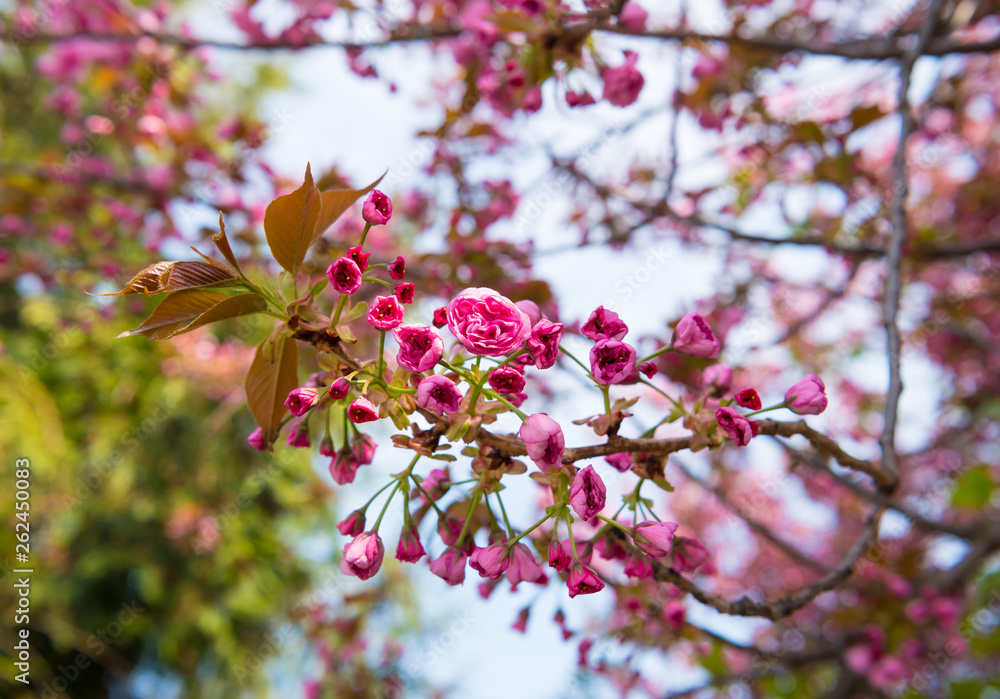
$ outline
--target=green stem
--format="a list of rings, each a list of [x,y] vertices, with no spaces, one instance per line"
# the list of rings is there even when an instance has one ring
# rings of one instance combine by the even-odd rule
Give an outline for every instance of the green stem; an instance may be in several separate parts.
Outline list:
[[[398,487],[398,481],[395,480],[388,483],[381,488],[369,499],[365,505],[361,508],[362,512],[366,511],[367,509],[381,493],[391,486],[396,483]]]
[[[513,528],[510,523],[504,506],[499,492],[498,490],[495,494],[501,510],[502,516],[508,531],[508,538],[514,537],[514,532]]]
[[[573,560],[574,564],[579,562],[579,559],[572,529],[572,516],[567,512],[565,519],[567,525],[569,541],[570,541]]]
[[[364,245],[365,240],[367,235],[373,224],[367,222],[364,229],[359,243],[359,247]]]
[[[564,346],[560,345],[559,349],[584,370],[589,378],[594,379],[590,371],[590,368],[585,365],[571,353],[566,350]]]
[[[462,543],[471,523],[472,515],[482,496],[482,491],[478,490],[474,491],[463,527],[456,541],[455,546],[461,547]]]
[[[423,487],[421,483],[417,479],[415,475],[411,473],[410,477],[418,489],[437,512],[440,517],[446,516],[444,512],[440,509],[435,501]]]
[[[383,376],[385,363],[384,358],[384,350],[386,330],[381,330],[380,332],[379,351],[376,377],[381,381]]]
[[[336,308],[335,313],[331,322],[331,325],[336,326],[339,322],[341,314],[346,302],[348,295],[342,294]]]
[[[377,534],[381,522],[395,494],[399,490],[400,482],[397,478],[395,481],[395,487],[387,499],[377,519],[372,531]]]
[[[610,389],[608,385],[601,385],[601,390],[603,395],[605,410],[605,414],[610,416],[611,412],[610,393]]]
[[[613,526],[626,533],[631,535],[631,532],[628,528],[614,520],[610,519],[603,515],[599,514],[598,513],[597,517],[605,522],[609,525]]]
[[[642,358],[637,360],[637,365],[651,360],[665,353],[673,350],[673,346],[665,346],[654,352]]]
[[[389,282],[376,277],[363,277],[362,280],[363,282],[367,282],[380,284],[387,287],[391,287],[394,285]]]
[[[787,407],[787,401],[783,401],[783,402],[775,405],[766,407],[743,415],[745,417],[749,417],[760,414],[766,412],[775,410]]]
[[[544,517],[509,541],[507,543],[509,548],[522,538],[540,526],[551,517],[549,515],[545,515]]]
[[[644,384],[659,393],[669,401],[676,407],[683,411],[685,410],[682,405],[676,400],[657,386],[647,380],[639,378],[640,383]]]

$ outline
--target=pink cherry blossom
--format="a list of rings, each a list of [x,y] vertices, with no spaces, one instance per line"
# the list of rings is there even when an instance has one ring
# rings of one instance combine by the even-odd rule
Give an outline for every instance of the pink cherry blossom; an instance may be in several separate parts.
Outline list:
[[[591,370],[596,382],[604,385],[623,383],[633,374],[636,364],[636,351],[631,345],[612,339],[605,339],[597,342],[591,350],[590,355]]]
[[[355,261],[348,257],[341,257],[331,265],[327,270],[327,276],[332,286],[338,293],[345,294],[352,294],[360,289],[362,282],[362,273]]]
[[[396,359],[398,364],[409,371],[416,373],[420,373],[428,370],[435,366],[442,356],[444,347],[443,341],[439,333],[429,326],[420,324],[405,324],[397,327],[393,330],[393,335],[400,347]]]
[[[586,322],[581,328],[581,333],[592,340],[597,341],[609,339],[616,340],[622,340],[628,331],[628,327],[615,312],[607,310],[602,306],[598,306],[591,314]]]
[[[401,256],[397,256],[396,260],[388,265],[388,269],[390,276],[393,280],[402,281],[405,277],[405,259]]]
[[[426,554],[421,543],[416,527],[412,526],[404,526],[399,539],[396,552],[396,558],[403,562],[414,563]]]
[[[530,550],[523,543],[516,543],[510,551],[509,564],[506,571],[506,577],[512,589],[516,589],[517,585],[523,582],[542,584],[547,580],[544,572],[538,564]]]
[[[392,213],[392,207],[391,200],[385,194],[378,190],[372,190],[369,194],[363,206],[363,217],[366,223],[374,225],[383,225],[390,220]]]
[[[581,563],[577,563],[570,570],[568,577],[567,584],[570,598],[583,594],[590,594],[598,592],[606,587],[604,583],[593,570],[585,566]]]
[[[753,437],[757,435],[759,427],[757,422],[747,418],[731,407],[721,407],[716,412],[716,418],[719,425],[737,446],[746,446]]]
[[[606,488],[603,482],[592,466],[588,465],[577,472],[571,485],[569,493],[569,503],[580,518],[588,521],[605,508],[606,500]]]
[[[357,424],[374,421],[379,419],[378,410],[374,404],[364,396],[358,396],[350,405],[348,409],[348,416],[352,423]]]
[[[756,390],[752,388],[746,388],[738,392],[735,397],[736,403],[742,407],[748,408],[752,410],[758,410],[762,408],[762,402]]]
[[[680,572],[692,572],[702,565],[708,558],[708,552],[702,544],[697,540],[685,537],[675,537],[673,544],[673,567]]]
[[[547,369],[554,365],[558,355],[563,324],[551,322],[545,319],[541,319],[533,327],[527,343],[527,348],[538,369]]]
[[[519,430],[519,434],[532,461],[544,472],[561,467],[565,441],[562,430],[558,423],[543,413],[537,413],[528,417]]]
[[[650,556],[656,558],[663,557],[670,553],[675,533],[678,527],[677,523],[646,520],[636,525],[633,534],[633,539],[637,547]]]
[[[318,402],[321,396],[320,391],[314,388],[296,388],[288,394],[284,404],[294,416],[302,416],[311,410]]]
[[[690,313],[683,316],[679,321],[675,329],[672,347],[676,351],[696,357],[709,358],[716,358],[719,354],[721,344],[704,317],[697,313]]]
[[[506,395],[521,393],[525,386],[525,378],[522,372],[511,366],[510,365],[494,368],[490,373],[488,379],[490,386],[499,393]]]
[[[478,547],[474,550],[469,559],[469,565],[479,573],[481,577],[493,579],[500,577],[507,569],[510,563],[510,559],[507,553],[505,542],[499,542],[484,548]]]
[[[813,374],[808,374],[789,388],[785,395],[785,401],[794,413],[811,415],[820,414],[825,410],[828,404],[828,400],[825,394],[825,384],[819,377]]]
[[[351,542],[345,546],[340,564],[341,570],[346,574],[355,576],[363,580],[367,580],[374,576],[380,568],[384,557],[384,547],[379,537],[373,532],[367,532],[358,536]]]
[[[377,296],[372,303],[367,315],[368,322],[379,330],[390,330],[398,326],[402,323],[405,311],[399,301],[395,296]]]
[[[604,83],[603,99],[616,106],[625,107],[635,102],[644,85],[644,79],[641,73],[636,67],[639,55],[632,51],[625,51],[625,62],[620,66],[612,68],[606,68],[603,73]]]
[[[438,415],[458,411],[462,400],[462,396],[454,382],[442,375],[432,375],[420,381],[417,387],[416,399],[419,406]]]
[[[437,559],[430,562],[430,568],[431,572],[440,577],[450,585],[459,585],[463,583],[465,578],[465,569],[468,556],[459,549],[449,548]]]
[[[531,329],[527,315],[510,300],[491,289],[481,287],[466,289],[447,305],[447,317],[450,330],[469,352],[478,355],[496,356],[506,354],[521,348],[530,336]]]
[[[362,508],[351,512],[344,520],[337,524],[337,528],[340,533],[345,536],[351,536],[355,537],[363,532],[365,527],[365,512]]]

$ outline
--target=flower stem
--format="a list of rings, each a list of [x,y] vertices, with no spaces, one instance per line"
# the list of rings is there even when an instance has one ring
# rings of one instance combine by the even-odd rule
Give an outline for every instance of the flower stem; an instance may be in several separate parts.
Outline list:
[[[359,246],[363,246],[367,235],[373,224],[365,222],[366,224],[360,239]]]
[[[380,330],[379,352],[377,366],[377,373],[376,378],[382,381],[385,363],[384,358],[384,350],[386,330]]]
[[[644,379],[639,378],[639,382],[651,388],[666,398],[676,407],[683,411],[685,410],[682,405],[676,400],[668,394],[658,387],[649,381]]]
[[[522,532],[507,542],[508,548],[513,546],[519,540],[540,526],[550,518],[550,516],[546,514],[544,517]]]
[[[648,355],[637,360],[637,365],[651,360],[665,353],[673,350],[673,346],[665,346]]]
[[[501,512],[506,526],[508,531],[508,538],[514,537],[514,532],[513,528],[510,523],[504,506],[499,492],[498,490],[495,494],[500,507]]]
[[[339,323],[341,314],[345,305],[348,295],[342,293],[330,325],[335,326]]]
[[[372,531],[377,534],[380,524],[395,494],[398,490],[400,486],[400,482],[397,478],[395,481],[395,487],[390,494],[385,503],[377,519]]]
[[[775,410],[787,407],[787,401],[782,401],[784,402],[778,404],[766,407],[760,409],[743,415],[745,417],[749,417],[766,412]]]

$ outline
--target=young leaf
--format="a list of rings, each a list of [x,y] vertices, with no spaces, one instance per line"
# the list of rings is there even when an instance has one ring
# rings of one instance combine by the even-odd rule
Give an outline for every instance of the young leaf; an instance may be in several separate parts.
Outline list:
[[[223,215],[220,211],[219,222],[220,232],[212,237],[213,242],[224,257],[233,267],[238,273],[240,270],[239,265],[229,243],[226,233],[223,219]]]
[[[139,294],[152,295],[165,292],[202,287],[212,285],[224,285],[238,279],[234,273],[218,262],[185,261],[162,261],[149,266],[131,279],[122,291],[101,295],[108,296]]]
[[[260,313],[267,309],[267,303],[262,297],[256,294],[249,293],[228,297],[205,312],[189,325],[180,330],[174,332],[171,336],[186,333],[207,324],[227,319]]]
[[[298,386],[297,370],[298,360],[298,347],[296,341],[283,334],[275,338],[273,350],[265,350],[266,340],[259,345],[245,382],[245,391],[249,408],[263,431],[266,444],[271,444],[275,440],[283,417],[286,411],[284,404],[288,394]]]
[[[145,322],[134,330],[121,333],[119,338],[137,335],[143,335],[151,339],[166,339],[186,327],[207,311],[230,297],[224,294],[196,289],[188,289],[173,293],[163,300]]]
[[[368,193],[382,180],[385,175],[383,175],[363,189],[338,189],[326,190],[321,193],[322,203],[322,211],[317,223],[314,236],[310,244],[321,235],[360,197]]]
[[[300,188],[291,193],[277,198],[266,208],[264,224],[266,239],[274,257],[283,268],[294,275],[304,258],[308,248],[316,239],[317,222],[321,213],[321,199],[319,191],[314,184],[309,165],[307,165],[304,183]]]

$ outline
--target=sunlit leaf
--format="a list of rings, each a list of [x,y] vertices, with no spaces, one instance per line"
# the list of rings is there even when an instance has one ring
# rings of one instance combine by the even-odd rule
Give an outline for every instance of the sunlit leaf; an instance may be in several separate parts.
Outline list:
[[[267,303],[261,296],[248,293],[226,298],[195,319],[190,325],[174,333],[175,335],[185,333],[207,324],[219,321],[264,312],[267,308]]]
[[[162,261],[148,267],[133,277],[121,291],[102,295],[107,296],[138,294],[152,295],[167,292],[213,285],[218,286],[237,281],[237,275],[219,262],[183,261]]]
[[[283,268],[294,274],[298,269],[309,246],[315,241],[317,224],[321,211],[321,202],[320,193],[313,181],[310,168],[307,164],[304,183],[300,188],[289,194],[279,197],[269,204],[265,212],[264,225],[267,242],[274,257]]]
[[[292,390],[298,387],[297,369],[298,361],[298,347],[296,341],[283,334],[274,339],[273,349],[265,346],[270,344],[268,339],[259,345],[245,382],[245,389],[248,405],[257,422],[264,434],[266,443],[271,444],[277,436],[281,421],[287,410],[284,405],[284,401]]]
[[[229,298],[224,294],[197,289],[189,289],[176,292],[164,299],[145,322],[134,330],[121,333],[118,338],[138,335],[142,335],[152,339],[166,339],[185,328],[205,312]]]
[[[239,265],[233,252],[227,237],[222,213],[220,211],[219,220],[220,231],[212,239],[217,248],[227,261],[232,265],[235,270],[239,271]]]

